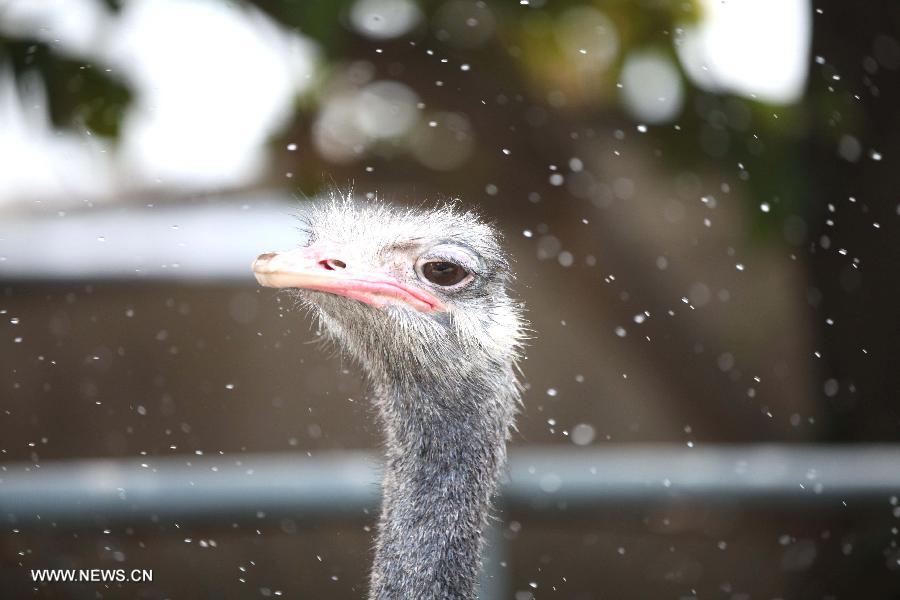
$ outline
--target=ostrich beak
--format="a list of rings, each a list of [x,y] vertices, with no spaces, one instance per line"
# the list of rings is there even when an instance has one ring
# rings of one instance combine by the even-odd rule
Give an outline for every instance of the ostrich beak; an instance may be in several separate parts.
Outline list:
[[[370,305],[381,308],[391,304],[402,304],[421,312],[434,312],[444,310],[441,302],[431,294],[423,290],[403,283],[388,275],[369,271],[354,270],[332,252],[325,252],[313,246],[284,252],[271,252],[262,254],[251,264],[258,283],[266,287],[283,288],[296,288],[330,293],[355,299]]]

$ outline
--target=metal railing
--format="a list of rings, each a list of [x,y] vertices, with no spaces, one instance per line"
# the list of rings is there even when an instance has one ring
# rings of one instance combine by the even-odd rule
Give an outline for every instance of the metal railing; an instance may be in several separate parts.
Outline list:
[[[0,465],[0,520],[23,525],[35,521],[74,522],[132,520],[154,516],[184,519],[252,518],[261,512],[268,514],[289,514],[295,518],[366,517],[379,500],[379,459],[362,452],[330,452],[310,456],[289,454],[147,457],[136,459],[55,461],[41,464],[11,463]],[[900,445],[860,446],[768,445],[676,447],[664,445],[573,449],[556,446],[513,448],[500,499],[502,507],[530,512],[590,508],[606,504],[676,500],[709,502],[776,503],[780,505],[838,504],[846,499],[883,500],[900,492]]]
[[[25,528],[38,524],[70,525],[154,522],[168,518],[182,522],[273,518],[316,519],[341,518],[373,519],[380,495],[378,457],[363,452],[332,452],[313,455],[255,454],[54,461],[42,464],[14,463],[0,465],[0,518],[8,527]],[[680,447],[664,446],[612,446],[604,448],[524,447],[513,449],[499,501],[502,508],[518,512],[585,510],[642,503],[682,502],[759,504],[769,503],[782,507],[807,508],[811,505],[842,507],[849,501],[887,503],[900,492],[900,445],[854,446],[770,445]],[[503,536],[496,530],[488,532],[481,598],[508,597]]]

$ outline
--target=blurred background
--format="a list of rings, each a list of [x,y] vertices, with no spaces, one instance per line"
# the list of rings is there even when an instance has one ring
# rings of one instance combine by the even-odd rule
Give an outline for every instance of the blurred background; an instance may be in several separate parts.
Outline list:
[[[248,265],[259,252],[295,245],[294,213],[332,188],[400,203],[457,198],[499,224],[516,259],[517,287],[535,331],[526,362],[524,408],[512,441],[511,487],[492,538],[490,598],[693,598],[900,598],[900,461],[898,270],[900,263],[900,5],[889,0],[853,3],[830,0],[354,0],[0,0],[0,589],[4,598],[361,598],[365,593],[377,498],[378,433],[357,370],[314,345],[310,324],[275,292],[257,288]],[[32,568],[118,568],[153,568],[152,584],[34,584]],[[570,475],[591,471],[598,479],[576,503]],[[693,484],[731,474],[733,490]],[[759,495],[742,475],[747,464],[758,470]],[[255,484],[244,461],[261,465]],[[785,487],[764,487],[777,474]]]

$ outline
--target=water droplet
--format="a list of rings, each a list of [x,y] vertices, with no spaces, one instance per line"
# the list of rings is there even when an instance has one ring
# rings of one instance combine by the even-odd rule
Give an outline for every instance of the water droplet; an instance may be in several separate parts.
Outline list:
[[[574,426],[571,432],[570,436],[574,445],[583,446],[590,444],[595,438],[595,431],[594,427],[586,423],[579,423]]]

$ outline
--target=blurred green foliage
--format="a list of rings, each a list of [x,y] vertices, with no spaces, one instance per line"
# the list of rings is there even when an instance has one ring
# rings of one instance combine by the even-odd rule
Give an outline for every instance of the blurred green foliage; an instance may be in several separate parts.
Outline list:
[[[594,6],[604,11],[616,25],[623,50],[650,45],[671,49],[671,35],[675,26],[696,20],[700,12],[696,0],[613,0],[593,3],[576,0],[559,1],[537,8],[524,7],[508,2],[486,3],[498,17],[498,31],[492,48],[480,53],[479,59],[491,61],[494,70],[521,70],[520,77],[525,81],[563,70],[565,62],[552,38],[552,20],[568,9],[579,6]],[[9,64],[18,77],[29,71],[39,73],[48,91],[52,121],[58,127],[87,127],[97,134],[112,137],[117,135],[121,119],[132,97],[126,82],[97,66],[60,55],[52,46],[35,39],[15,38],[0,34],[0,64]],[[359,38],[346,24],[353,0],[243,0],[243,6],[260,10],[289,29],[297,31],[315,40],[321,48],[326,60],[339,60]],[[418,2],[427,18],[445,3],[430,0]],[[512,60],[506,48],[510,44],[517,45],[523,52],[522,60]],[[104,0],[106,7],[115,13],[123,7],[121,0]],[[417,36],[428,35],[426,28],[421,28]]]
[[[371,56],[372,47],[384,44],[407,44],[410,39],[463,61],[477,61],[480,69],[525,95],[528,102],[543,106],[550,90],[561,90],[567,98],[567,110],[585,122],[611,115],[624,121],[618,102],[616,85],[624,58],[633,50],[652,48],[671,57],[673,65],[680,69],[673,42],[679,28],[702,17],[698,0],[609,0],[605,2],[562,0],[524,7],[517,2],[486,2],[496,19],[496,31],[488,42],[475,48],[461,48],[441,42],[427,24],[446,1],[419,1],[426,23],[401,40],[374,42],[357,35],[348,24],[353,0],[243,0],[238,6],[262,12],[289,29],[314,39],[322,50],[326,68],[363,56]],[[693,169],[707,159],[734,166],[735,174],[748,185],[755,203],[751,207],[759,233],[771,229],[774,220],[758,213],[759,202],[770,202],[774,213],[801,210],[796,199],[802,197],[803,182],[794,175],[802,168],[795,146],[811,125],[806,105],[778,109],[750,100],[696,89],[682,71],[685,88],[685,105],[676,127],[669,125],[652,128],[653,139],[665,156],[664,165],[674,170]],[[56,128],[86,128],[99,135],[116,139],[124,114],[133,98],[127,82],[96,65],[61,55],[52,46],[34,39],[11,39],[0,33],[0,65],[10,65],[20,83],[30,72],[39,75],[47,90],[50,114]],[[614,24],[619,48],[611,65],[592,70],[568,54],[558,26],[567,12],[578,7],[594,7]],[[318,106],[308,98],[296,103],[296,117],[275,140],[295,136],[299,123],[309,122]],[[104,0],[109,9],[117,13],[124,5],[119,0]],[[299,172],[295,184],[303,181],[306,174]]]
[[[336,58],[350,42],[352,32],[344,26],[344,17],[353,2],[349,0],[254,0],[245,2],[245,6],[255,6],[288,28],[299,32],[314,39],[320,46],[326,58]]]
[[[117,137],[124,114],[132,99],[132,93],[126,83],[99,67],[62,56],[45,43],[31,40],[13,40],[0,38],[0,65],[7,64],[11,66],[19,82],[30,73],[38,74],[46,89],[50,117],[55,127],[62,128],[86,128],[97,134],[113,138]]]

